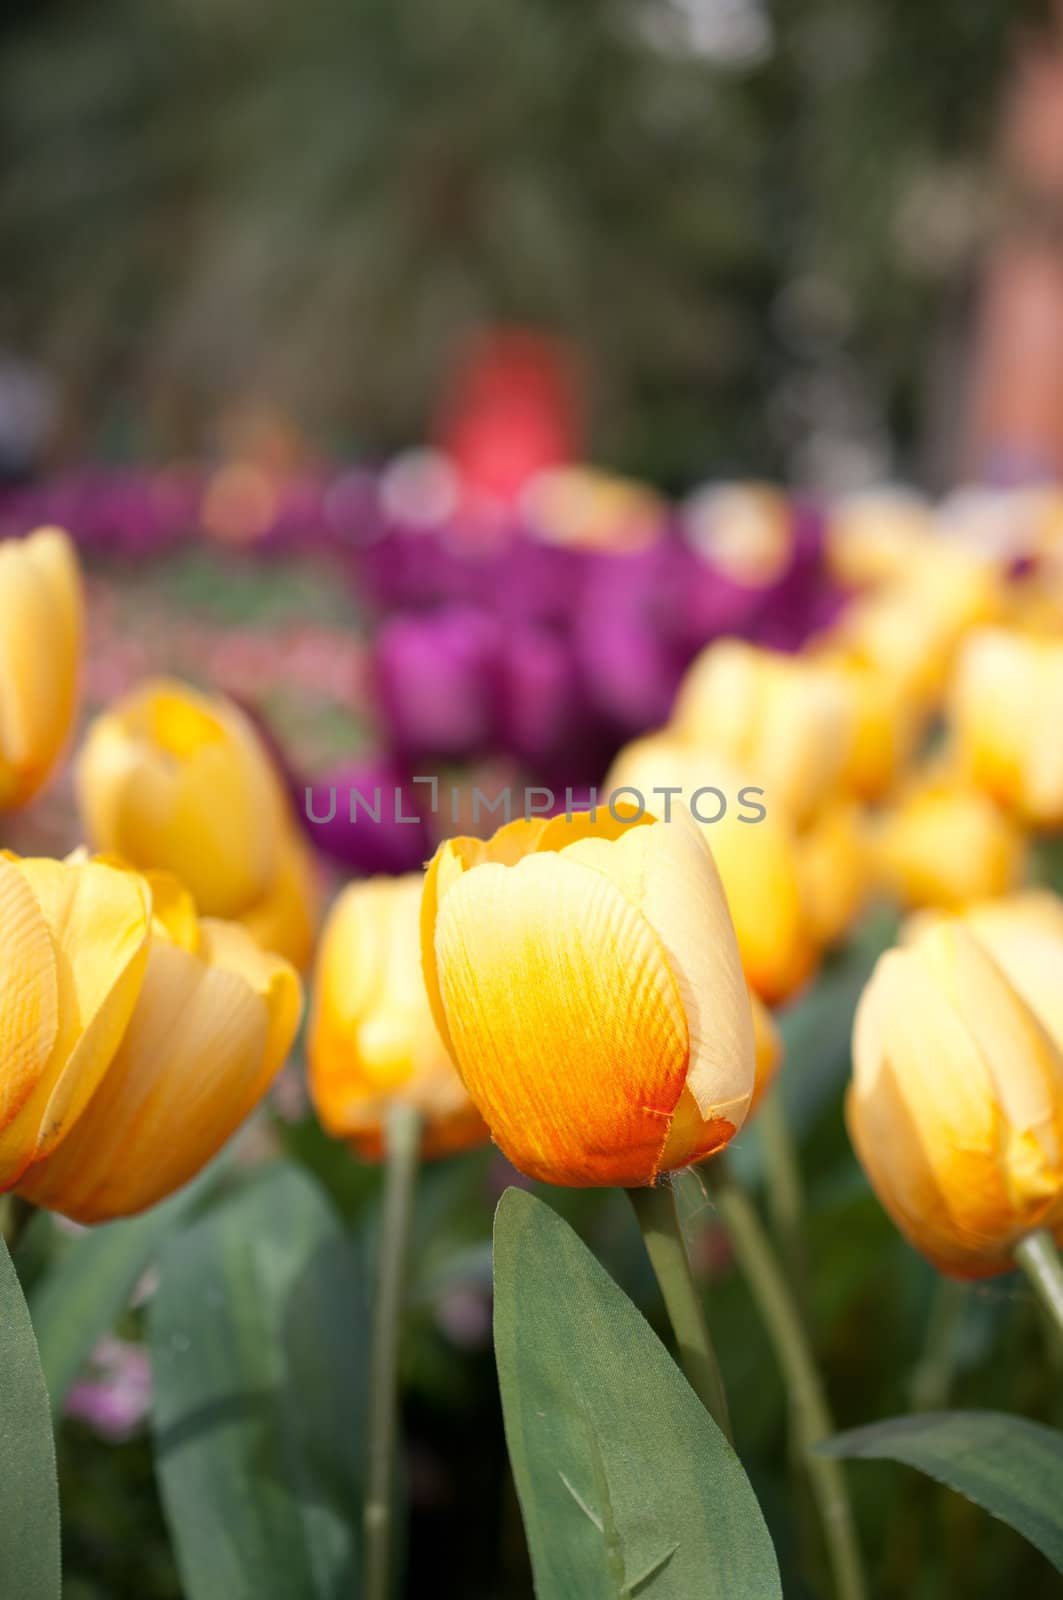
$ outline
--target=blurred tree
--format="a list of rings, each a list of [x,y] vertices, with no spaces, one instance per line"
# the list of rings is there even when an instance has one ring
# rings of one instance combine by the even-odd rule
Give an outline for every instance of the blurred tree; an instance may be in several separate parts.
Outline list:
[[[675,485],[717,471],[863,476],[890,465],[887,439],[918,443],[929,325],[965,277],[984,226],[983,165],[1008,30],[1025,8],[1006,0],[774,0],[450,0],[434,7],[411,0],[157,0],[148,8],[135,0],[53,1],[10,8],[0,32],[0,249],[5,265],[0,331],[62,373],[92,428],[115,406],[136,418],[139,448],[203,445],[203,419],[249,392],[280,403],[321,441],[382,449],[418,437],[459,342],[480,323],[521,320],[572,336],[587,354],[597,455]]]

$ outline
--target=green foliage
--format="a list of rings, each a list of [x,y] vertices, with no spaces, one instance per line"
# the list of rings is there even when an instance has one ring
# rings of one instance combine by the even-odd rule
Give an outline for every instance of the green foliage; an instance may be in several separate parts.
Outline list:
[[[691,1594],[759,1600],[782,1594],[768,1530],[738,1459],[644,1319],[564,1221],[534,1196],[511,1188],[499,1204],[495,1228],[495,1344],[509,1450],[525,1521],[539,1600],[633,1600],[636,1595],[662,1600],[687,1600]]]
[[[514,318],[570,334],[589,358],[595,455],[679,483],[713,472],[800,470],[824,428],[880,445],[888,422],[912,442],[934,319],[945,295],[961,296],[979,240],[986,151],[1010,42],[1036,5],[803,0],[718,7],[717,23],[737,17],[747,42],[697,36],[704,8],[678,0],[452,0],[444,7],[394,0],[233,3],[54,0],[11,16],[1,68],[0,240],[12,330],[81,386],[93,425],[120,369],[148,400],[129,419],[167,444],[202,442],[202,420],[216,404],[248,392],[283,402],[322,437],[384,447],[422,437],[438,383],[469,327]]]
[[[127,1305],[140,1276],[156,1256],[164,1238],[189,1215],[202,1196],[203,1183],[197,1182],[140,1216],[92,1229],[72,1239],[60,1259],[43,1274],[30,1294],[30,1308],[38,1342],[41,1362],[54,1416],[59,1417],[67,1391],[99,1338],[112,1328]]]
[[[890,1419],[839,1435],[818,1447],[822,1453],[858,1459],[885,1459],[906,1463],[963,1494],[1018,1531],[1063,1572],[1063,1433],[1019,1417],[992,1412],[953,1411]]]
[[[280,1164],[169,1243],[161,1259],[159,1288],[148,1321],[156,1387],[155,1446],[162,1495],[188,1600],[227,1600],[249,1592],[266,1600],[325,1600],[357,1592],[363,1426],[365,1313],[360,1262],[317,1184],[296,1169]]]
[[[0,1594],[21,1600],[60,1600],[59,1511],[55,1458],[48,1399],[29,1314],[6,1245],[0,1240]]]

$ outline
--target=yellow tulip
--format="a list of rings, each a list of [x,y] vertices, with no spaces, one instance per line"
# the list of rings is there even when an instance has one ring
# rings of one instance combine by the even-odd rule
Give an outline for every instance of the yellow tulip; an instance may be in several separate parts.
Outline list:
[[[845,791],[864,801],[878,800],[891,788],[913,755],[927,724],[926,710],[900,676],[892,676],[854,652],[830,647],[812,655],[815,661],[836,678],[850,706],[849,737],[845,745],[840,784]]]
[[[833,575],[844,585],[856,587],[869,586],[902,579],[934,536],[933,513],[925,500],[910,491],[897,488],[885,487],[849,496],[833,508],[826,531],[826,557]]]
[[[961,922],[943,918],[926,927],[911,944],[882,956],[862,997],[854,1028],[854,1075],[846,1106],[852,1140],[881,1202],[910,1241],[938,1268],[958,1278],[978,1278],[1009,1270],[1014,1249],[1027,1234],[1044,1226],[1063,1238],[1063,1054],[985,946]]]
[[[503,1151],[528,1176],[567,1186],[650,1185],[659,1173],[691,1164],[727,1144],[746,1117],[756,1079],[750,1003],[723,891],[708,847],[684,810],[675,809],[671,821],[618,821],[606,811],[506,826],[487,842],[465,838],[444,842],[429,867],[423,901],[422,944],[426,985],[439,1029],[469,1092]]]
[[[933,711],[941,701],[956,650],[966,633],[997,615],[1004,600],[999,580],[992,565],[962,550],[930,545],[902,580],[854,600],[821,643],[828,643],[878,671],[881,680],[894,686],[910,714]]]
[[[1020,831],[989,797],[963,781],[944,774],[917,780],[880,819],[874,839],[876,874],[883,887],[906,907],[958,908],[973,900],[1006,894],[1020,883],[1026,868],[1026,846]]]
[[[262,952],[241,928],[197,918],[190,896],[165,875],[142,875],[101,859],[21,859],[5,854],[0,861],[0,1186],[82,1222],[97,1222],[142,1210],[184,1184],[212,1157],[263,1095],[285,1056],[299,1020],[299,980],[286,962]]]
[[[975,903],[965,908],[960,918],[986,949],[1062,1050],[1063,1044],[1063,899],[1048,890],[1031,890],[1000,898]],[[910,918],[905,931],[908,939],[917,937],[928,924],[926,914]]]
[[[245,713],[224,697],[209,697],[173,680],[151,680],[94,719],[76,764],[78,803],[93,847],[119,856],[141,870],[169,870],[189,888],[203,914],[242,922],[262,944],[303,966],[310,957],[317,897],[310,856],[298,834],[287,797],[262,741]]]
[[[427,1157],[440,1156],[480,1144],[488,1138],[487,1129],[467,1094],[433,1020],[421,968],[420,915],[424,874],[414,873],[398,878],[376,878],[349,886],[337,900],[326,923],[317,957],[308,1045],[309,1085],[316,1108],[327,1133],[348,1140],[365,1158],[380,1159],[384,1152],[384,1130],[389,1103],[399,1098],[413,1106],[422,1117],[421,1150]]]
[[[853,735],[853,704],[834,674],[812,657],[787,655],[728,638],[712,644],[694,661],[681,685],[672,718],[671,733],[689,743],[721,752],[764,787],[769,808],[785,810],[799,827],[838,789]]]
[[[864,907],[872,878],[872,855],[865,818],[861,808],[850,802],[842,802],[827,808],[797,839],[798,867],[803,900],[813,939],[824,948],[834,945],[846,935]]]
[[[813,972],[819,953],[811,909],[805,897],[800,848],[791,822],[783,807],[770,805],[761,789],[743,776],[727,756],[677,740],[666,731],[631,742],[619,753],[603,785],[603,795],[633,789],[644,801],[648,810],[667,817],[660,792],[669,789],[681,791],[672,799],[690,808],[712,852],[725,891],[747,981],[756,994],[772,1005],[791,996]]]
[[[959,660],[950,698],[951,723],[958,760],[970,777],[996,799],[1034,825],[1060,826],[1063,814],[1063,637],[1039,637],[1005,629],[984,629],[969,637]]]
[[[25,539],[0,543],[0,811],[26,804],[49,777],[71,729],[77,711],[83,626],[81,585],[76,554],[65,532],[45,527]]]

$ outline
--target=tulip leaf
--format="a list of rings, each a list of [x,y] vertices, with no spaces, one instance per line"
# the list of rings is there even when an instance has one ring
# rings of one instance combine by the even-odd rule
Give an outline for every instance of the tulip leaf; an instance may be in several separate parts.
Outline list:
[[[996,1412],[959,1410],[899,1417],[842,1433],[816,1447],[822,1453],[853,1459],[888,1459],[909,1465],[967,1497],[1016,1530],[1044,1554],[1057,1569],[1063,1571],[1063,1433],[1020,1417]]]
[[[154,1431],[158,1475],[186,1600],[230,1600],[253,1593],[257,1600],[324,1600],[356,1592],[365,1394],[362,1334],[366,1321],[358,1256],[320,1187],[299,1169],[280,1163],[231,1200],[224,1201],[167,1244],[160,1261],[160,1284],[148,1316],[155,1385]]]
[[[110,1330],[127,1305],[144,1270],[152,1263],[164,1239],[202,1199],[203,1185],[197,1181],[142,1215],[92,1228],[76,1236],[30,1291],[29,1302],[53,1415],[58,1424],[66,1394],[98,1339]]]
[[[495,1345],[508,1445],[528,1538],[538,1600],[687,1600],[695,1594],[705,1600],[774,1600],[782,1594],[777,1563],[765,1521],[738,1458],[644,1318],[564,1220],[527,1191],[509,1189],[498,1207],[495,1225]]]
[[[0,1240],[0,1595],[25,1600],[60,1600],[59,1509],[55,1454],[48,1397],[29,1314],[7,1247]]]

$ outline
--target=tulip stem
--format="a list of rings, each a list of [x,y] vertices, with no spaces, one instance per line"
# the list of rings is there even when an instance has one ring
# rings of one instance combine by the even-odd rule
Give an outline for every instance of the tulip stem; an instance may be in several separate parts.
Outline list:
[[[368,1483],[364,1511],[366,1600],[388,1600],[391,1587],[390,1561],[394,1538],[395,1457],[398,1414],[398,1343],[406,1260],[421,1139],[420,1116],[411,1106],[395,1102],[389,1109],[385,1132],[386,1162],[383,1207],[377,1243],[376,1286],[372,1336],[368,1430]]]
[[[1053,1238],[1046,1230],[1040,1229],[1024,1237],[1015,1250],[1015,1260],[1026,1274],[1038,1298],[1059,1332],[1063,1336],[1063,1261]]]
[[[681,1366],[690,1384],[727,1439],[733,1443],[729,1414],[722,1377],[703,1311],[701,1295],[692,1270],[683,1235],[674,1189],[669,1182],[649,1187],[627,1189],[674,1332]]]
[[[778,1245],[785,1261],[798,1308],[807,1322],[807,1254],[804,1232],[804,1193],[794,1142],[777,1085],[766,1096],[758,1111],[755,1126],[761,1142],[766,1182],[767,1202]]]
[[[814,1454],[812,1446],[835,1431],[804,1325],[788,1282],[751,1199],[731,1173],[724,1157],[718,1156],[702,1168],[767,1331],[786,1382],[796,1436],[821,1521],[838,1600],[865,1600],[866,1586],[843,1470],[838,1460]]]

